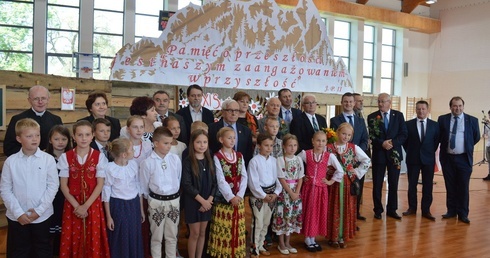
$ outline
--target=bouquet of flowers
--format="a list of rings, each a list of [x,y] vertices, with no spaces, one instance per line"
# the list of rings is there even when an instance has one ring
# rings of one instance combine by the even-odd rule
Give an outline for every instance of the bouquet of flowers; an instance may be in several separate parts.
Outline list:
[[[327,143],[332,144],[336,142],[338,138],[336,133],[333,129],[329,128],[322,128],[322,131],[326,133],[327,137]]]
[[[372,140],[380,136],[381,131],[380,126],[381,122],[382,124],[381,116],[379,115],[377,115],[375,119],[370,119],[369,123],[371,126],[371,127],[369,131],[369,138]]]
[[[398,152],[399,151],[393,150],[391,153],[390,158],[392,159],[393,163],[393,165],[397,167],[397,169],[400,169],[401,168],[400,155]]]

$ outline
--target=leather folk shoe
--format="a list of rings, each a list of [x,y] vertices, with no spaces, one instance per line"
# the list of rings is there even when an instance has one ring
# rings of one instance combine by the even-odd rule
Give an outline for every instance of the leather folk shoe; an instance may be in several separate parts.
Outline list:
[[[388,216],[395,219],[399,220],[403,219],[395,212],[388,212],[387,215]]]
[[[423,213],[422,216],[423,217],[428,219],[432,221],[435,221],[436,220],[434,216],[431,216],[433,215],[429,212],[427,213]]]
[[[415,215],[416,213],[416,211],[412,209],[409,209],[401,214],[404,216]]]

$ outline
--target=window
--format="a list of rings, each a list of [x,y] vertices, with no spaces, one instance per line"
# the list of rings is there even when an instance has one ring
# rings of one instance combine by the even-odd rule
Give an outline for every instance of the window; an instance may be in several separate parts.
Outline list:
[[[363,93],[373,93],[373,84],[374,62],[374,48],[375,30],[374,26],[368,25],[364,25],[364,41],[363,50],[364,54],[363,59],[363,82],[362,89]]]
[[[0,70],[11,70],[28,72],[32,72],[33,34],[33,1],[0,1]]]
[[[395,50],[396,42],[395,38],[396,34],[395,30],[383,28],[382,31],[382,38],[381,61],[381,77],[380,92],[384,92],[389,94],[393,94],[394,84],[395,59]]]
[[[135,42],[139,41],[143,37],[149,37],[158,38],[162,32],[158,30],[159,14],[160,10],[164,10],[164,1],[158,1],[136,0],[135,28]]]
[[[72,69],[72,52],[78,52],[79,46],[79,15],[80,11],[79,6],[79,0],[48,0],[47,15],[47,51],[46,56],[47,68],[46,70],[48,74],[52,74],[64,76],[74,76]]]
[[[100,73],[94,73],[93,76],[96,79],[108,80],[110,75],[110,66],[115,54],[120,50],[123,45],[124,17],[124,0],[113,0],[109,1],[103,0],[94,0],[94,17],[93,40],[93,53],[97,53],[101,54]]]
[[[335,20],[334,25],[334,37],[333,52],[335,59],[342,58],[348,70],[349,69],[350,59],[350,36],[351,38],[350,31],[351,23],[349,22]]]

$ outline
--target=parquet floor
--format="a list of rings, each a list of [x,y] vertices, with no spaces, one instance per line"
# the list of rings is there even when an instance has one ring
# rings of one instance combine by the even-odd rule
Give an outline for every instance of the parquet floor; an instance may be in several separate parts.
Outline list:
[[[446,212],[445,203],[445,192],[444,181],[441,173],[437,172],[434,179],[435,183],[433,196],[434,200],[431,212],[438,219],[434,222],[421,218],[420,212],[415,216],[405,217],[400,221],[384,217],[381,221],[373,218],[371,194],[372,186],[371,182],[366,182],[364,193],[364,202],[362,206],[362,215],[367,216],[367,222],[359,221],[360,230],[354,240],[348,242],[346,249],[335,249],[328,247],[325,238],[317,238],[317,242],[323,246],[324,251],[316,253],[308,253],[303,247],[303,237],[299,235],[293,235],[291,244],[299,249],[299,254],[285,255],[280,254],[275,243],[271,249],[271,258],[280,257],[302,258],[334,256],[351,257],[370,257],[374,258],[385,257],[443,257],[447,258],[456,257],[490,257],[490,199],[489,190],[490,182],[482,181],[482,177],[486,176],[488,172],[488,163],[483,165],[475,167],[470,184],[470,210],[469,217],[471,221],[470,225],[462,223],[455,219],[442,220],[440,216]],[[400,178],[399,191],[399,214],[407,209],[407,177],[404,173]],[[0,232],[0,258],[5,257],[6,235],[6,229],[2,228]],[[182,255],[186,256],[186,239],[182,236],[179,240],[179,247]],[[475,157],[481,157],[481,153],[475,153]],[[421,185],[419,185],[419,201],[420,197]]]

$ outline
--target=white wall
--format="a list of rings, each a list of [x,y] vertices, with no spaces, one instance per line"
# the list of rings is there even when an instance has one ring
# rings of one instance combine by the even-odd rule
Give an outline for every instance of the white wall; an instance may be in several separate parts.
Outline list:
[[[438,2],[438,11],[442,26],[441,33],[430,35],[430,54],[429,67],[430,71],[428,97],[432,98],[433,108],[433,114],[438,115],[449,112],[449,99],[454,96],[461,96],[465,101],[465,112],[481,119],[483,117],[482,110],[488,111],[490,107],[490,48],[490,0],[475,2],[445,0]],[[461,3],[457,7],[455,3]]]

